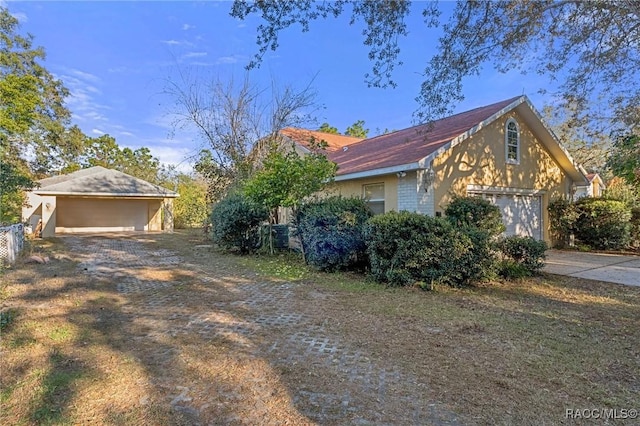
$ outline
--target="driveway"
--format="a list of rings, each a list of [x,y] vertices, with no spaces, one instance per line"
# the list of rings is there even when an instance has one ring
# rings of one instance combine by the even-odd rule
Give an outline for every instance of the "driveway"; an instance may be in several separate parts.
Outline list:
[[[457,416],[443,405],[429,399],[428,387],[411,374],[379,360],[365,348],[344,338],[331,327],[322,306],[332,296],[310,293],[311,300],[298,300],[301,285],[287,282],[277,283],[258,279],[210,260],[211,269],[187,262],[173,251],[148,245],[143,237],[133,235],[125,238],[116,236],[98,237],[65,236],[64,240],[80,263],[80,271],[109,284],[115,282],[117,291],[125,301],[123,310],[128,318],[123,324],[134,347],[135,356],[154,366],[155,379],[170,397],[172,408],[186,416],[188,424],[430,424],[444,425],[458,424]],[[219,353],[224,347],[234,354],[221,365],[211,353],[200,360],[215,370],[214,377],[223,377],[222,384],[201,378],[180,377],[178,365],[182,362],[184,347],[199,345]],[[286,372],[304,368],[305,376],[291,382],[289,395],[282,395],[278,388],[282,379],[275,379],[271,368],[264,367],[265,361],[271,366]],[[239,370],[243,370],[244,382],[237,384],[230,379]],[[186,277],[192,281],[188,291],[179,291]],[[273,405],[286,407],[278,412]]]
[[[640,286],[640,256],[635,256],[599,253],[590,253],[571,251],[549,250],[547,253],[546,265],[543,270],[549,273],[568,276],[635,286]]]

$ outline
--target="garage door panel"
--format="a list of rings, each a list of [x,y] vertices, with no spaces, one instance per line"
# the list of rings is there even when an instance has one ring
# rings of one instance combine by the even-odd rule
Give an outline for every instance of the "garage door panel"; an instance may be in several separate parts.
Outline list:
[[[148,200],[89,199],[59,199],[57,203],[57,215],[56,232],[85,232],[108,231],[145,231],[148,223]]]
[[[504,235],[530,236],[539,240],[542,239],[542,224],[541,197],[534,195],[510,194],[482,193],[475,195],[479,195],[496,205],[501,211],[506,230]]]

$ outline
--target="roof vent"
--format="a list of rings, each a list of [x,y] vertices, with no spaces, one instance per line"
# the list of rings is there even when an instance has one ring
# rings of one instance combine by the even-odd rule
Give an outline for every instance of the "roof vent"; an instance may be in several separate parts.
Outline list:
[[[348,146],[345,146],[342,148],[344,153],[345,152],[348,150]]]

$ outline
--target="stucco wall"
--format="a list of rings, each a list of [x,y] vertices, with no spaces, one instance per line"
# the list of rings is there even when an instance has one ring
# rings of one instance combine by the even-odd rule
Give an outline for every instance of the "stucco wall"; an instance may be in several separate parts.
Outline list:
[[[387,175],[375,177],[335,182],[328,191],[331,195],[341,195],[347,197],[363,197],[363,185],[379,183],[384,183],[385,193],[385,213],[394,210],[398,210],[398,178],[395,173],[391,175]]]
[[[542,210],[544,233],[543,238],[549,241],[547,205],[550,199],[569,194],[571,181],[514,110],[475,134],[465,141],[436,158],[432,164],[436,177],[434,186],[435,206],[436,211],[442,212],[454,194],[466,195],[468,184],[500,188],[514,188],[530,191],[539,191],[542,196]],[[505,139],[504,133],[506,121],[511,117],[517,120],[520,132],[520,164],[508,164],[506,160]]]

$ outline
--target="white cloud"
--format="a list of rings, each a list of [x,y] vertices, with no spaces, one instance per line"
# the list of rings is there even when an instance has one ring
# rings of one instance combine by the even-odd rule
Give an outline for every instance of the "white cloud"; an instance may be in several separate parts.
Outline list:
[[[135,136],[133,133],[126,131],[122,131],[118,133],[121,136],[128,136],[132,137]]]
[[[61,79],[70,92],[70,96],[67,99],[67,105],[73,113],[73,118],[80,123],[91,124],[94,122],[104,122],[108,121],[107,117],[102,112],[109,109],[106,105],[102,105],[96,101],[96,97],[102,94],[101,89],[92,83],[100,84],[101,80],[98,76],[76,69],[65,69],[63,74],[57,77]]]
[[[102,131],[99,129],[95,128],[91,130],[91,133],[95,134],[99,136],[103,135],[106,133]]]
[[[200,57],[204,57],[207,56],[208,53],[206,52],[188,52],[181,57],[184,59]]]
[[[186,30],[194,29],[195,27],[195,26],[188,24],[185,23],[184,25],[183,23],[182,30],[188,31]]]
[[[219,57],[216,62],[218,63],[216,64],[233,64],[238,62],[239,60],[239,58],[238,57],[234,55],[235,56],[229,56]]]
[[[98,83],[102,80],[99,77],[93,74],[85,72],[80,70],[74,69],[68,69],[68,73],[69,72],[80,79],[94,83]]]

